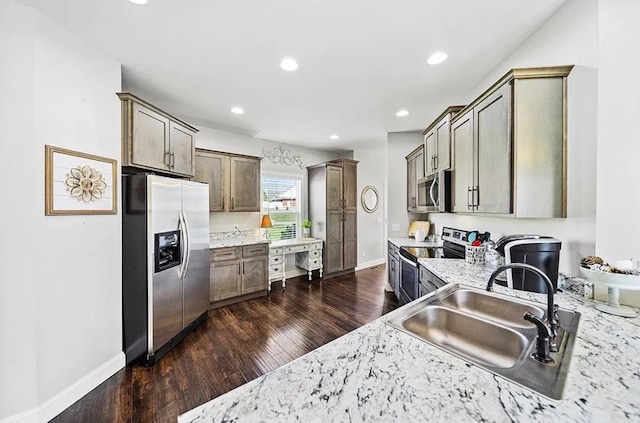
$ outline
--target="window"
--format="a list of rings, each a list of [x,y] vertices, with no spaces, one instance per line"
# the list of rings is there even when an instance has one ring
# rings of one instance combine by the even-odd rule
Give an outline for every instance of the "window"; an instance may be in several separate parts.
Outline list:
[[[263,212],[270,215],[273,226],[269,231],[271,240],[297,239],[297,229],[300,223],[300,204],[301,180],[293,177],[269,176],[262,176],[263,194]]]

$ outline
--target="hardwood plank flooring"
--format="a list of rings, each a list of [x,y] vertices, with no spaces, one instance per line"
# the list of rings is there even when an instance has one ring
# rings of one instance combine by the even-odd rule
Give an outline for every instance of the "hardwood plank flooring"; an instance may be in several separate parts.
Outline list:
[[[286,290],[276,289],[266,296],[210,311],[206,321],[152,367],[128,366],[117,373],[52,420],[53,423],[79,422],[175,422],[177,416],[195,407],[281,366],[399,307],[393,293],[383,291],[386,278],[385,266],[381,265],[351,274],[322,281],[315,279],[309,283],[305,276],[288,280]]]

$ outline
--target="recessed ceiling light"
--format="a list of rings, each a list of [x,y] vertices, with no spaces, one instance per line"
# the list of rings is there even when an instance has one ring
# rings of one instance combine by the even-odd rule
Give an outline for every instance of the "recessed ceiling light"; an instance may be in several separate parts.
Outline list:
[[[140,5],[143,5],[147,3],[147,0],[128,0],[132,3]]]
[[[280,65],[281,69],[285,70],[286,71],[294,71],[298,68],[298,64],[293,58],[287,57],[281,61]]]
[[[237,107],[231,107],[230,111],[235,114],[243,114],[244,112],[244,110],[240,107],[235,106]]]
[[[396,116],[400,117],[404,117],[408,115],[409,115],[409,111],[405,110],[406,109],[402,109],[396,112]]]
[[[433,65],[439,64],[445,61],[448,57],[447,53],[440,51],[432,53],[427,61],[428,64]]]
[[[333,140],[335,140],[339,139],[339,135],[335,134],[331,134],[329,138]]]

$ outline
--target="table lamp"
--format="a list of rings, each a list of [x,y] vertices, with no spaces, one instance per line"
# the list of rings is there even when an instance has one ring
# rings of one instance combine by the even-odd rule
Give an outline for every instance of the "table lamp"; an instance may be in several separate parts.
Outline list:
[[[264,232],[264,236],[268,241],[270,237],[269,229],[267,228],[271,228],[273,225],[270,217],[268,214],[264,215],[263,215],[260,227],[266,230]]]

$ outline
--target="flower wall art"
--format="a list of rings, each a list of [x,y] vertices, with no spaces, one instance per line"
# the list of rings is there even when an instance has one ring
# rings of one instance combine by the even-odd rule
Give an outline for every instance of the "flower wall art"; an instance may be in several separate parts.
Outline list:
[[[107,214],[117,214],[117,164],[116,160],[51,146],[45,144],[45,215]]]

